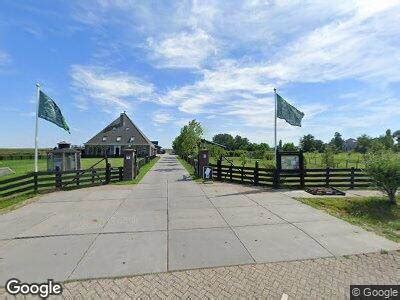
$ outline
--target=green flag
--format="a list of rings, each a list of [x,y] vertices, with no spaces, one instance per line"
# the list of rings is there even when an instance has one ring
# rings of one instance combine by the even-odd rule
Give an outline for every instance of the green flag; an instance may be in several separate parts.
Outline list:
[[[39,102],[38,117],[42,118],[51,122],[62,128],[68,132],[69,134],[70,132],[69,128],[62,114],[60,109],[57,105],[51,98],[41,91],[39,93]]]
[[[281,119],[283,119],[290,124],[294,126],[298,126],[301,127],[301,121],[304,116],[304,113],[300,111],[291,105],[280,96],[280,95],[276,94],[277,100],[277,117]]]

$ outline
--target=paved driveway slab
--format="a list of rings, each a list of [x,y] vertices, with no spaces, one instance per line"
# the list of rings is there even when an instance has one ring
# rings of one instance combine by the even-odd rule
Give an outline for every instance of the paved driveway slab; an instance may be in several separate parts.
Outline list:
[[[172,230],[169,235],[169,269],[172,270],[198,268],[216,266],[220,266],[236,264],[244,264],[254,262],[251,257],[241,243],[229,228],[211,228],[209,229],[177,230]]]
[[[139,210],[139,211],[126,210],[120,209],[110,219],[104,228],[102,232],[125,232],[148,231],[152,231],[167,230],[167,212],[162,210],[144,211]]]
[[[233,207],[219,208],[220,212],[228,223],[232,226],[242,226],[255,225],[272,224],[283,223],[284,221],[275,215],[263,208],[259,206],[252,207]]]
[[[212,203],[204,196],[195,196],[193,197],[173,197],[169,198],[168,203],[168,207],[170,210],[177,209],[196,209],[207,208],[212,209],[213,207]]]
[[[85,235],[83,236],[73,236],[51,237],[22,239],[14,240],[0,250],[0,285],[4,286],[5,282],[11,278],[17,278],[24,282],[45,282],[49,277],[57,281],[65,280],[75,267],[94,239],[95,235]]]
[[[145,198],[147,199],[139,198],[141,199],[134,198],[129,198],[124,201],[119,210],[124,211],[137,211],[158,210],[167,210],[167,199],[165,198]]]
[[[292,225],[288,224],[275,224],[273,225],[251,226],[233,228],[240,238],[240,239],[257,262],[285,261],[286,260],[296,260],[312,258],[333,256],[328,251],[321,246],[314,240],[308,236],[303,232]]]
[[[169,211],[169,229],[188,229],[201,228],[222,227],[226,227],[228,226],[218,212],[218,211],[213,208],[209,209],[176,209]]]
[[[157,232],[126,233],[122,234],[103,234],[99,235],[87,254],[77,268],[70,277],[72,279],[95,278],[103,277],[120,276],[132,274],[138,274],[158,272],[162,272],[167,270],[167,254],[166,250],[167,236],[166,232],[157,231]]]
[[[399,249],[399,244],[390,241],[384,238],[370,232],[367,232],[360,228],[336,219],[337,220],[298,223],[294,224],[316,239],[326,248],[335,255],[344,255],[361,253],[366,252],[377,252],[383,250],[392,250]]]
[[[217,207],[232,207],[251,206],[257,206],[257,203],[256,203],[247,197],[243,195],[230,195],[226,196],[218,196],[210,198],[210,201]]]

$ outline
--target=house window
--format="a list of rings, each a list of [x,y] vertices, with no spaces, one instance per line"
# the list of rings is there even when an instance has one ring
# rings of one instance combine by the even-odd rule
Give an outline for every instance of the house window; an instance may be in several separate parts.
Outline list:
[[[104,143],[107,139],[107,137],[105,136],[103,136],[102,140]]]
[[[121,136],[117,137],[116,141],[119,142],[121,141],[121,137],[119,137]]]
[[[130,137],[129,142],[134,142],[134,137]]]

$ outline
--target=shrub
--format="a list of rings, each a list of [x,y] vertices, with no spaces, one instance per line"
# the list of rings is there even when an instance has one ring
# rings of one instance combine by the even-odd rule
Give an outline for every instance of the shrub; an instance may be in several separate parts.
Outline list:
[[[325,151],[322,154],[322,163],[327,167],[334,167],[334,150],[330,147],[326,147]]]
[[[371,153],[368,153],[365,157],[365,171],[372,179],[378,188],[380,189],[388,195],[389,201],[392,204],[396,204],[396,192],[400,185],[400,155],[391,151],[384,150]]]

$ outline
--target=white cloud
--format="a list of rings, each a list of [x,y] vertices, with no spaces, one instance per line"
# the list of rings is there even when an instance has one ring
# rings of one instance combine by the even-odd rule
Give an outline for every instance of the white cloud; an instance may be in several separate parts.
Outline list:
[[[169,113],[160,111],[153,114],[152,119],[156,124],[164,124],[168,123],[173,120],[173,118]]]
[[[10,62],[10,58],[8,54],[3,51],[0,50],[0,67],[5,65]]]
[[[85,109],[88,105],[88,100],[91,100],[94,104],[101,105],[105,111],[125,110],[130,108],[132,102],[137,101],[148,100],[152,94],[154,89],[152,85],[134,76],[121,72],[110,71],[104,68],[93,66],[74,65],[71,68],[72,83],[77,95],[76,99],[78,107]]]
[[[354,11],[352,16],[344,20],[335,20],[324,26],[320,27],[291,43],[271,60],[275,62],[268,66],[266,70],[271,77],[280,79],[284,81],[301,82],[315,82],[328,81],[345,78],[372,79],[379,78],[386,82],[400,81],[400,69],[396,66],[400,65],[400,55],[397,49],[400,45],[398,37],[400,33],[400,26],[393,26],[398,22],[400,15],[400,1],[385,1],[380,3],[372,1],[363,1],[354,6]]]
[[[217,49],[215,40],[208,34],[202,30],[197,30],[190,32],[180,32],[156,42],[153,38],[148,38],[148,46],[153,51],[152,58],[156,60],[158,67],[175,68],[200,68],[205,61],[211,56],[216,53]]]

